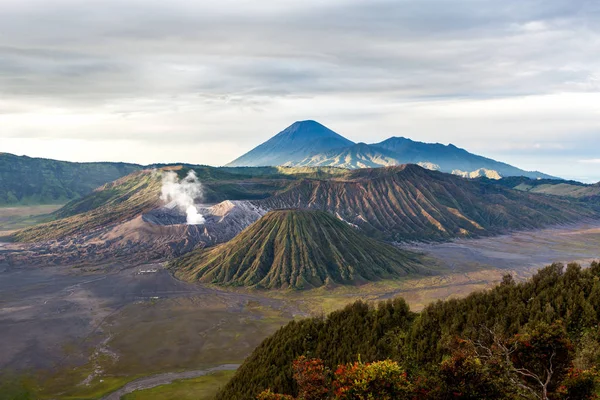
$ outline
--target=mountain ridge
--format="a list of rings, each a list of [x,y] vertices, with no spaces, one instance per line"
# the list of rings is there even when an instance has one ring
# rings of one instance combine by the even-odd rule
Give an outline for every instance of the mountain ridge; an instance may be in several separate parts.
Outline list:
[[[275,195],[260,201],[261,206],[268,209],[287,208],[302,208],[326,211],[362,228],[368,234],[387,240],[400,241],[423,240],[446,240],[452,237],[469,237],[487,235],[515,229],[528,229],[578,220],[582,218],[597,216],[597,211],[582,204],[566,199],[522,192],[486,182],[468,180],[451,174],[428,170],[414,164],[390,167],[354,170],[348,175],[337,179],[323,180],[301,180]]]
[[[558,179],[538,171],[526,171],[503,162],[471,153],[452,144],[446,145],[438,143],[425,143],[399,136],[393,136],[381,142],[369,144],[365,143],[355,143],[334,132],[314,120],[296,122],[284,130],[228,164],[225,166],[275,166],[279,165],[297,167],[318,166],[339,167],[351,169],[383,167],[411,163],[427,166],[449,173],[455,172],[465,177],[480,176],[482,170],[490,170],[485,175],[489,177],[524,176],[531,178]],[[323,138],[330,138],[330,142]]]
[[[118,162],[73,162],[25,156],[19,156],[9,153],[1,152],[0,157],[0,206],[17,205],[60,204],[84,196],[103,184],[110,182],[143,168],[137,164]]]
[[[381,142],[372,144],[372,146],[389,150],[395,152],[401,156],[403,163],[416,163],[425,161],[433,163],[439,166],[441,171],[450,173],[454,170],[459,170],[467,172],[475,171],[483,168],[496,171],[503,176],[526,176],[532,178],[555,178],[537,171],[526,171],[503,162],[497,161],[490,158],[474,154],[453,144],[444,145],[440,143],[436,143],[432,144],[413,140],[408,138],[394,136]],[[459,162],[459,164],[449,164],[450,161]],[[424,156],[423,153],[430,153]],[[424,161],[422,158],[428,158]]]

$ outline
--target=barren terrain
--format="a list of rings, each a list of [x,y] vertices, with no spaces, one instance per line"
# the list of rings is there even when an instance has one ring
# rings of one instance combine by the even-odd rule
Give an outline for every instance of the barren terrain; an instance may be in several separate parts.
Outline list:
[[[239,364],[262,340],[291,319],[331,311],[358,299],[379,300],[402,295],[416,311],[433,300],[463,296],[475,290],[485,289],[496,283],[509,271],[519,279],[527,278],[535,269],[553,262],[587,261],[600,258],[600,220],[481,239],[460,239],[449,243],[404,245],[411,250],[421,252],[427,263],[444,273],[435,276],[376,282],[358,286],[340,286],[301,291],[286,290],[266,291],[220,288],[209,285],[184,283],[172,277],[162,263],[135,265],[117,263],[81,267],[51,266],[41,268],[26,266],[5,266],[0,269],[0,369],[33,374],[41,385],[39,398],[69,398],[90,399],[102,397],[137,379],[171,372],[202,371],[228,364]]]

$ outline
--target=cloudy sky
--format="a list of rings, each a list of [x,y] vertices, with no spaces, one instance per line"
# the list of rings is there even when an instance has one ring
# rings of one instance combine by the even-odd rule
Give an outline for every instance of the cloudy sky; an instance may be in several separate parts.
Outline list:
[[[0,151],[76,161],[103,160],[145,163],[183,161],[221,166],[298,120],[315,119],[354,141],[376,142],[391,136],[403,136],[422,141],[448,143],[525,168],[587,181],[600,181],[600,3],[596,0],[223,0],[215,1],[153,0],[0,0]]]

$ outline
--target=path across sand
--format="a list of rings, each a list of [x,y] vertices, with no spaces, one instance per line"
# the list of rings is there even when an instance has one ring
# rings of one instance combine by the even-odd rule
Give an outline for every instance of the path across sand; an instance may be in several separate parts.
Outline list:
[[[127,384],[118,390],[102,398],[102,400],[119,400],[123,396],[134,391],[139,390],[149,389],[154,387],[172,383],[173,381],[183,379],[190,379],[209,374],[213,372],[222,371],[227,371],[236,370],[239,366],[239,364],[225,364],[210,369],[202,370],[189,371],[178,373],[166,373],[138,379]]]

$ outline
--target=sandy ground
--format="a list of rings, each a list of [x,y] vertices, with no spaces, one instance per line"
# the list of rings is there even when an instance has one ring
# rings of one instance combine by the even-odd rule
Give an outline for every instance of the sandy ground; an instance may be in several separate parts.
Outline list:
[[[494,237],[478,239],[459,239],[448,243],[432,244],[423,244],[405,247],[414,250],[421,251],[439,260],[442,265],[453,270],[459,270],[475,268],[496,268],[520,271],[534,271],[553,262],[559,262],[566,263],[575,261],[588,265],[591,261],[600,259],[600,221],[589,221],[581,223],[538,230],[518,232]]]
[[[221,290],[213,287],[185,283],[175,279],[159,263],[139,266],[113,265],[81,269],[62,267],[32,268],[6,268],[0,271],[0,370],[21,371],[67,371],[82,367],[82,372],[66,383],[63,387],[96,384],[109,376],[161,375],[166,372],[203,371],[220,365],[240,363],[262,340],[283,324],[295,317],[307,315],[307,298],[283,294],[276,296],[248,291]],[[422,305],[439,298],[446,298],[487,287],[507,269],[524,279],[538,268],[553,262],[581,261],[584,265],[600,257],[600,221],[474,240],[458,240],[448,243],[410,246],[451,271],[460,278],[435,277],[413,284],[408,281],[394,288],[372,285],[372,300],[402,295],[412,304]],[[342,293],[333,306],[341,306],[343,301],[352,302],[354,297]],[[497,271],[493,278],[483,271]]]

